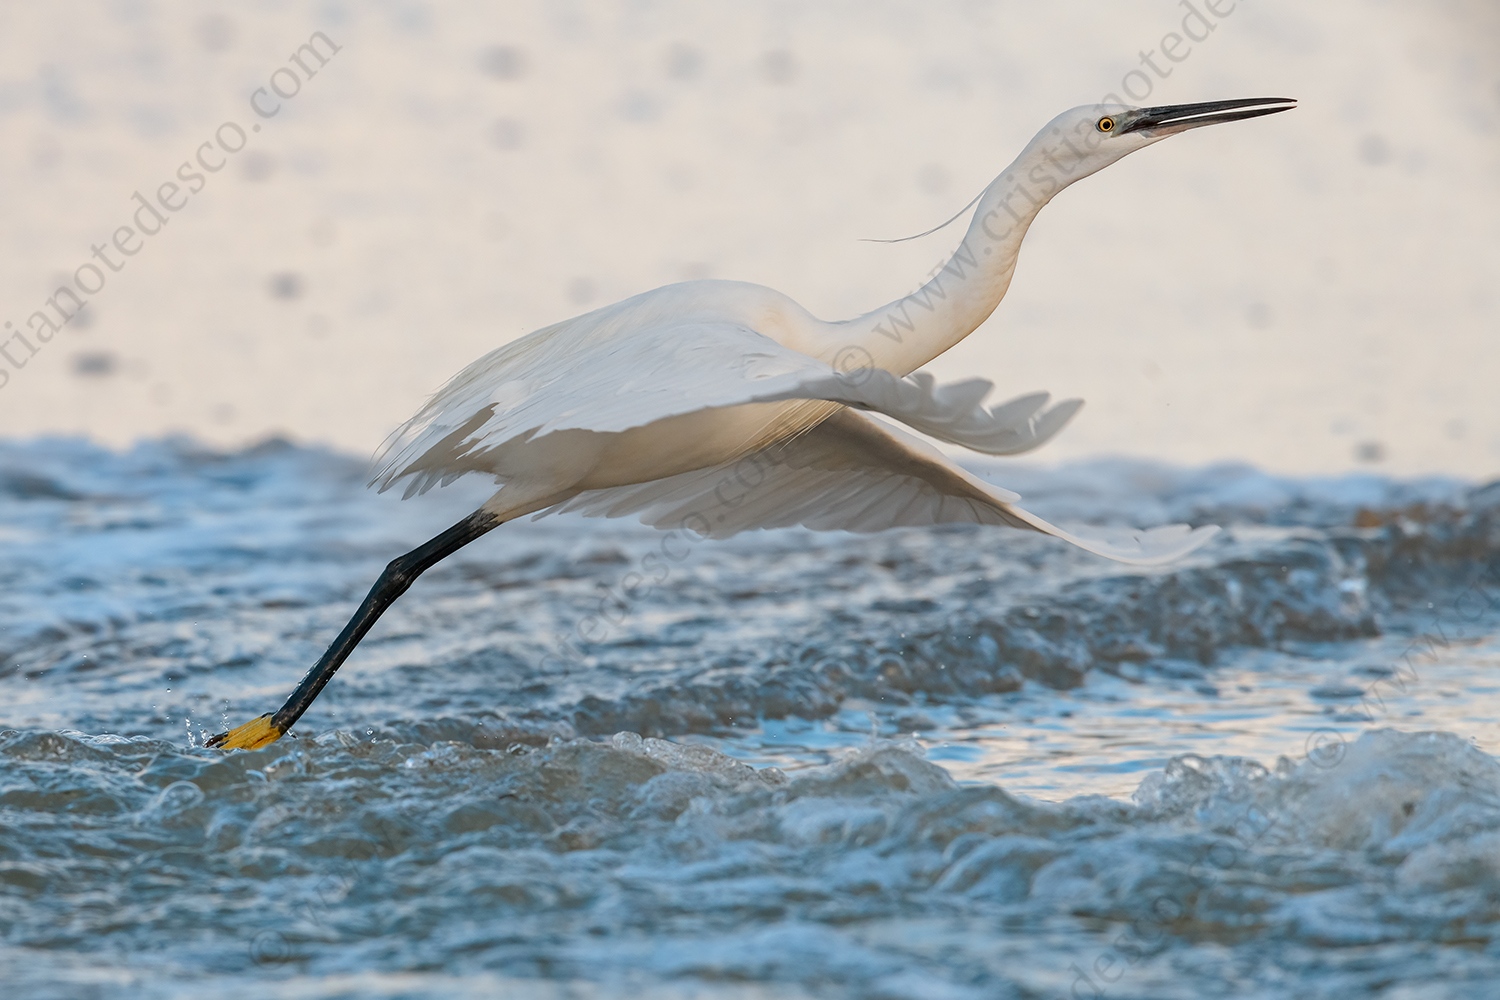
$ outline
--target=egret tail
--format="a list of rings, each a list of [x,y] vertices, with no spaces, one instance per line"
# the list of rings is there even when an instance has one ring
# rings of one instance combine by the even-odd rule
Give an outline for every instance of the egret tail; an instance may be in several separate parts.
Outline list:
[[[504,522],[506,518],[481,508],[432,539],[389,563],[351,619],[318,662],[312,667],[280,709],[257,717],[225,733],[218,734],[207,741],[207,746],[225,749],[255,749],[272,743],[285,734],[307,709],[356,646],[389,606],[403,594],[422,573],[451,554]]]

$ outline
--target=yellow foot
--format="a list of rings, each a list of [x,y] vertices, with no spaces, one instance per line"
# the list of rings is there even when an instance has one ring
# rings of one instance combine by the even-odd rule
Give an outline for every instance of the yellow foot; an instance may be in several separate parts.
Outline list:
[[[206,746],[228,750],[233,749],[257,749],[274,742],[285,734],[272,722],[272,713],[267,713],[253,719],[227,732],[214,736],[207,741]]]

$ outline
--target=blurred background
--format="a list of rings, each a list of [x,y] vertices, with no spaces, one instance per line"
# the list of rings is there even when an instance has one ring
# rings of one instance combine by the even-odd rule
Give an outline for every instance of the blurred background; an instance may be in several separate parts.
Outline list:
[[[918,233],[959,210],[1058,111],[1125,90],[1149,105],[1248,96],[1298,97],[1297,112],[1174,138],[1064,192],[1032,228],[1010,296],[978,333],[930,367],[942,378],[984,375],[1009,394],[1041,388],[1090,403],[1043,459],[1122,453],[1186,464],[1240,459],[1280,473],[1445,473],[1478,479],[1500,473],[1500,282],[1500,9],[1481,0],[1436,3],[1149,0],[1110,3],[632,2],[60,2],[0,5],[0,317],[10,338],[101,246],[116,265],[82,313],[48,342],[5,340],[0,436],[83,435],[114,445],[176,432],[228,447],[278,434],[366,455],[464,362],[530,330],[660,284],[696,277],[738,278],[780,288],[826,319],[857,315],[914,288],[954,246],[960,227],[896,246],[858,241]],[[245,130],[245,146],[226,160],[130,258],[107,249],[113,233],[214,136],[227,121]],[[248,103],[317,31],[340,48],[316,72],[276,76],[275,116],[258,118]],[[1187,38],[1164,60],[1164,37]]]

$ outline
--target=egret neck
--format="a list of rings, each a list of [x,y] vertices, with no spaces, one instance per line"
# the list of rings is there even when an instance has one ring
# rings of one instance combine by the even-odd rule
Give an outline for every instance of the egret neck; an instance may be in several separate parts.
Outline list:
[[[867,349],[875,366],[902,376],[911,373],[963,340],[990,316],[1009,288],[1025,233],[1041,209],[1063,188],[1100,168],[1090,155],[1099,140],[1091,134],[1068,135],[1056,122],[1049,124],[982,193],[963,241],[938,271],[919,289],[849,323],[844,335]]]

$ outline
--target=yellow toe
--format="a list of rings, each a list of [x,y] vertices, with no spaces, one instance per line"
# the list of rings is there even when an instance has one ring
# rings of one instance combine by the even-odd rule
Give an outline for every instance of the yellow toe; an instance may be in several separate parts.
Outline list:
[[[266,713],[225,733],[210,738],[205,745],[222,749],[241,749],[250,750],[260,748],[276,741],[284,734],[273,722],[271,713]]]

